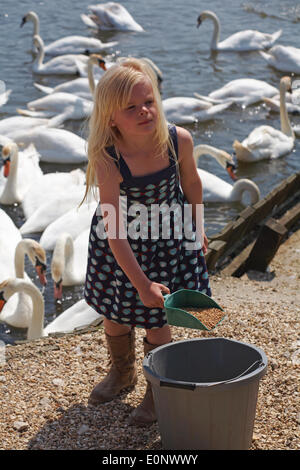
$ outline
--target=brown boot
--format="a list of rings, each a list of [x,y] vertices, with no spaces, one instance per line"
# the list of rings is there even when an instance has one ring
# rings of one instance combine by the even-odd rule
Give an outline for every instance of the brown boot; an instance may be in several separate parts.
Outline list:
[[[134,328],[128,334],[117,336],[110,336],[105,333],[112,364],[110,370],[105,378],[100,383],[95,386],[90,395],[88,403],[93,405],[97,405],[111,400],[120,393],[123,389],[135,386],[137,382],[137,377],[135,357],[135,332]]]
[[[146,392],[142,401],[138,406],[131,414],[129,420],[129,425],[142,426],[146,426],[151,424],[157,420],[155,410],[153,397],[151,385],[149,381],[147,380]],[[145,356],[154,349],[159,346],[148,343],[146,338],[144,338],[144,352]]]

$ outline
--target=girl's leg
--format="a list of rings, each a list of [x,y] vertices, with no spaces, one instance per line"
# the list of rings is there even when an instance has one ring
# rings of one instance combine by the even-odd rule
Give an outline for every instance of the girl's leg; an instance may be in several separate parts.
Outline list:
[[[169,325],[166,325],[161,328],[157,328],[151,329],[146,330],[146,334],[147,342],[151,344],[152,345],[157,345],[157,346],[165,344],[171,342],[172,338],[171,337],[171,331]]]
[[[106,377],[99,383],[95,386],[90,395],[89,400],[89,404],[96,405],[111,400],[116,396],[125,388],[134,386],[137,382],[137,378],[135,358],[135,329],[127,326],[112,322],[112,321],[105,319],[104,324],[106,341],[110,355],[111,361],[111,367]]]
[[[136,409],[132,413],[130,417],[129,423],[132,425],[141,426],[152,424],[156,420],[156,416],[153,397],[151,385],[149,381],[147,380],[146,392],[142,401]],[[170,326],[166,324],[163,328],[151,329],[146,330],[146,336],[144,339],[144,355],[145,355],[157,347],[164,344],[172,342]]]
[[[119,324],[117,323],[104,318],[104,323],[103,321],[105,332],[110,336],[119,336],[124,335],[130,332],[131,328],[126,325]]]

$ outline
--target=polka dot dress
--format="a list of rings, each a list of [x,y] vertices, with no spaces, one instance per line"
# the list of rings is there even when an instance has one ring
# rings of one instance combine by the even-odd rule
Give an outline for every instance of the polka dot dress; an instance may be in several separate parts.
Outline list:
[[[186,239],[186,229],[182,230],[184,204],[188,204],[179,185],[179,179],[174,158],[169,154],[170,164],[168,168],[145,176],[133,177],[124,159],[120,157],[119,163],[123,181],[120,185],[120,196],[128,197],[122,213],[127,213],[127,239],[141,268],[149,279],[167,286],[171,293],[183,288],[197,290],[211,296],[209,281],[205,260],[201,247],[196,248],[193,236]],[[84,295],[87,303],[106,318],[117,323],[149,329],[163,327],[167,322],[166,315],[163,309],[146,307],[142,304],[137,291],[117,263],[109,246],[107,239],[103,237],[104,227],[100,205],[99,205],[92,219],[89,242],[88,261]],[[141,211],[131,210],[141,203],[147,211],[146,219],[148,223],[139,223],[141,219]],[[170,126],[169,131],[173,141],[176,155],[178,151],[176,126]],[[117,160],[113,147],[108,149],[111,156]],[[195,230],[193,222],[189,230]],[[155,210],[159,211],[154,218]]]

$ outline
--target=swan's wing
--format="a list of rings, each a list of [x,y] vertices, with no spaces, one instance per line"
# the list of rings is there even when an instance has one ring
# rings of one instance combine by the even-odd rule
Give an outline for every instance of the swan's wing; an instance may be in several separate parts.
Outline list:
[[[283,62],[281,61],[287,62],[291,64],[300,64],[300,49],[292,46],[284,46],[278,45],[276,46],[275,46],[269,51],[272,55],[278,62]]]
[[[33,128],[39,126],[48,125],[48,119],[42,118],[33,118],[21,116],[17,115],[18,116],[12,116],[8,118],[4,119],[0,121],[0,135],[2,134],[13,138],[13,136],[16,132],[21,131],[31,130]]]
[[[205,110],[201,110],[201,111],[195,113],[195,117],[197,121],[202,122],[206,121],[213,118],[215,116],[228,108],[232,105],[232,101],[228,101],[228,102],[223,103],[212,106],[209,108]]]
[[[242,104],[250,103],[254,102],[258,96],[272,96],[279,92],[276,88],[261,80],[246,78],[242,79],[236,79],[229,82],[221,88],[213,91],[208,96],[214,99],[225,100],[223,99],[233,100],[237,103]]]
[[[84,299],[76,303],[71,307],[62,313],[45,328],[44,331],[47,334],[55,332],[70,332],[77,328],[83,327],[89,325],[97,320],[101,321],[103,317],[97,313],[94,309],[87,304]]]
[[[84,14],[80,14],[80,16],[85,25],[89,27],[90,28],[94,29],[98,29],[98,26],[96,22],[89,16]]]
[[[74,240],[81,232],[89,227],[93,216],[95,211],[97,207],[97,202],[93,201],[88,204],[84,204],[78,208],[77,207],[69,211],[54,222],[48,226],[41,236],[40,243],[44,249],[49,250],[53,250],[55,246],[56,241],[59,236],[66,231],[66,227],[68,227],[68,231]]]
[[[17,228],[12,220],[6,213],[4,210],[0,208],[0,224],[1,228],[0,233],[0,282],[10,277],[15,277],[15,270],[14,259],[15,249],[17,245],[22,238],[20,232]]]
[[[40,83],[34,83],[34,86],[41,91],[46,94],[51,94],[54,90],[54,88],[53,88],[39,84]]]
[[[21,227],[20,231],[23,236],[31,233],[42,232],[52,223],[64,214],[73,208],[78,206],[83,197],[83,190],[81,190],[76,186],[71,186],[65,191],[60,191],[58,196],[52,194],[52,197],[47,198],[31,215]],[[71,194],[67,192],[71,190]]]
[[[277,158],[282,155],[288,153],[293,148],[293,144],[292,139],[287,136],[280,131],[270,126],[260,126],[254,130],[242,144],[246,146],[253,153],[258,152],[264,158]]]
[[[107,29],[115,29],[131,31],[143,31],[143,28],[136,22],[128,11],[121,4],[111,2],[101,5],[90,5],[88,8],[93,14],[97,16],[99,27]]]
[[[222,103],[223,100],[220,100],[214,99],[208,96],[200,95],[199,93],[195,92],[194,91],[194,96],[198,99],[205,101],[211,104],[217,104]]]
[[[262,51],[259,51],[261,56],[272,66],[273,66],[277,69],[285,72],[289,72],[300,73],[300,49],[295,48],[291,46],[284,46],[278,45],[273,47],[266,53]]]
[[[256,148],[259,147],[269,147],[272,142],[272,133],[273,129],[269,126],[260,126],[256,128],[249,134],[249,136],[241,143],[246,146],[252,151]]]
[[[0,94],[0,107],[7,103],[7,102],[12,91],[13,90],[6,90],[6,91]]]
[[[73,176],[72,172],[57,172],[53,173],[48,173],[39,178],[26,194],[23,200],[22,205],[26,220],[45,202],[51,201],[57,194],[61,194],[67,191],[76,191],[81,189],[77,187],[79,186],[83,189],[80,190],[83,191],[84,186],[75,180],[76,176]]]
[[[86,145],[86,141],[76,134],[65,129],[60,129],[48,127],[39,127],[34,129],[29,133],[22,132],[18,137],[20,141],[33,142],[37,150],[41,156],[41,161],[56,163],[79,163],[87,161]]]
[[[264,33],[254,30],[245,30],[243,31],[237,32],[218,44],[218,48],[225,50],[238,50],[243,51],[264,49],[272,46],[282,33],[282,29],[272,34]]]

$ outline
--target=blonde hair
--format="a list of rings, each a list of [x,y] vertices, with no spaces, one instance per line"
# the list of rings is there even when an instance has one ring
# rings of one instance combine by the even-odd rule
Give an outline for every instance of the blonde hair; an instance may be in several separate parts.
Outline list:
[[[118,129],[110,125],[111,118],[115,110],[125,108],[129,101],[134,86],[146,77],[150,80],[153,90],[154,98],[157,108],[157,124],[154,137],[157,146],[155,150],[159,155],[168,148],[176,161],[174,148],[172,140],[169,135],[168,124],[164,115],[160,94],[157,84],[157,78],[152,68],[143,59],[127,58],[120,60],[106,71],[99,81],[95,90],[94,97],[94,105],[92,113],[88,123],[89,134],[88,137],[88,164],[86,172],[86,189],[82,204],[92,189],[95,197],[95,189],[98,185],[96,175],[96,164],[101,160],[105,161],[108,158],[112,159],[107,150],[107,147],[113,146],[120,136]],[[119,159],[118,150],[117,155]]]

